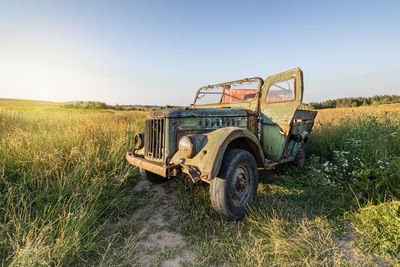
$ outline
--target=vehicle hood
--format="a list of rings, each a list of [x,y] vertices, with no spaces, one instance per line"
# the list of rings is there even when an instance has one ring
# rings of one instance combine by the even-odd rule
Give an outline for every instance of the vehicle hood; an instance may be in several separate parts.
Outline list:
[[[254,114],[254,112],[249,110],[224,108],[225,109],[207,109],[199,108],[195,109],[187,108],[182,109],[163,109],[155,111],[147,115],[147,118],[178,118],[201,117],[246,117],[250,114]]]

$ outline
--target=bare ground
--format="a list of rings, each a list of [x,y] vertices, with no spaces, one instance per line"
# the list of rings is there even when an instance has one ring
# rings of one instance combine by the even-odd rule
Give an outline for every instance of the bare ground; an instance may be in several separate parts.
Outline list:
[[[368,254],[361,251],[355,248],[354,243],[355,238],[356,240],[356,231],[348,224],[345,225],[347,235],[339,237],[334,235],[333,240],[336,246],[341,252],[349,261],[357,264],[358,265],[381,266],[390,266],[385,260],[373,254]]]
[[[166,188],[169,186],[169,182],[162,184],[153,184],[141,178],[133,190],[139,192],[148,192],[151,197],[144,200],[139,200],[142,206],[126,221],[133,221],[137,224],[137,228],[131,234],[125,238],[125,244],[121,246],[118,252],[112,252],[121,255],[109,262],[106,261],[99,265],[108,266],[189,266],[196,265],[196,255],[192,246],[188,245],[180,231],[180,226],[183,222],[176,205],[177,199],[173,193],[167,192]],[[385,261],[374,255],[366,254],[354,248],[354,243],[356,232],[350,225],[346,225],[346,236],[334,236],[333,239],[336,247],[344,257],[348,259],[349,263],[356,265],[379,266],[388,266]],[[264,179],[272,181],[276,179],[276,175],[272,172],[264,172],[259,173]]]
[[[165,187],[169,183],[161,184],[153,184],[145,180],[140,180],[134,190],[139,191],[148,190],[153,194],[149,204],[144,206],[132,215],[134,218],[138,218],[141,223],[140,229],[131,238],[138,240],[138,246],[136,250],[136,255],[139,266],[174,266],[193,265],[195,261],[195,255],[179,232],[180,228],[179,214],[176,208],[176,197],[172,194],[166,194]]]

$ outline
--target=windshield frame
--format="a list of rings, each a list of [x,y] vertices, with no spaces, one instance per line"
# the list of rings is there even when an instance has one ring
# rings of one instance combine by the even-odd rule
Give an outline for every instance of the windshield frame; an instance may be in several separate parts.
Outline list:
[[[263,83],[264,83],[263,79],[260,77],[253,77],[251,78],[247,78],[239,80],[228,82],[210,85],[204,86],[198,89],[197,91],[192,105],[195,106],[200,106],[204,105],[205,107],[206,105],[231,104],[229,103],[221,103],[227,84],[228,85],[247,82],[254,82],[254,81],[258,82],[257,92],[254,98],[251,99],[232,102],[231,103],[247,103],[251,102],[260,97],[261,88],[263,87]],[[209,88],[213,88],[214,87],[223,87],[224,89],[221,94],[221,97],[218,103],[197,104],[196,103],[196,102],[201,91],[202,90]]]

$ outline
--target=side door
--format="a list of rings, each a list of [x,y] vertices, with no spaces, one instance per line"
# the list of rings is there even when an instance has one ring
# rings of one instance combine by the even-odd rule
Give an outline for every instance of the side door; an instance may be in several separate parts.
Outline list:
[[[268,159],[276,161],[280,160],[285,154],[285,146],[289,136],[292,119],[295,112],[302,102],[303,92],[303,83],[302,72],[300,68],[296,68],[288,71],[267,77],[264,83],[260,103],[260,113],[262,129],[262,143],[264,151]]]

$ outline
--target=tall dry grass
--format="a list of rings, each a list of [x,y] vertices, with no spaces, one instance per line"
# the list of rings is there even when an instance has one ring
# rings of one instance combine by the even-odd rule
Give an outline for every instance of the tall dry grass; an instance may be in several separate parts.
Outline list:
[[[351,252],[344,252],[334,238],[344,230],[343,222],[350,223],[357,231],[357,247],[367,252],[387,257],[389,263],[395,264],[399,245],[398,221],[394,220],[399,203],[400,151],[400,114],[397,108],[390,108],[388,113],[384,108],[363,108],[320,111],[308,147],[308,165],[305,169],[287,165],[277,168],[273,182],[261,177],[256,205],[243,222],[225,222],[213,211],[209,201],[208,187],[188,181],[176,181],[170,186],[171,192],[178,196],[178,206],[183,215],[181,229],[196,251],[199,263],[210,264],[228,263],[246,265],[336,265],[373,264],[373,258],[353,258],[351,245],[347,249]],[[139,205],[138,196],[128,189],[137,181],[137,174],[124,158],[125,152],[131,148],[133,134],[142,130],[145,113],[129,112],[102,112],[86,110],[67,110],[54,107],[20,107],[0,109],[0,263],[6,265],[94,265],[132,264],[137,244],[129,239],[121,240],[111,233],[104,241],[104,230],[113,232],[109,223],[129,214]],[[119,251],[117,243],[127,244]]]
[[[125,152],[132,147],[131,137],[142,128],[144,114],[125,116],[111,113],[71,112],[61,109],[26,109],[24,110],[1,109],[0,114],[0,261],[3,264],[18,265],[61,265],[87,261],[90,254],[97,250],[96,239],[104,224],[115,217],[126,214],[132,205],[132,201],[124,201],[127,186],[135,182],[136,176],[131,166],[124,159]]]

